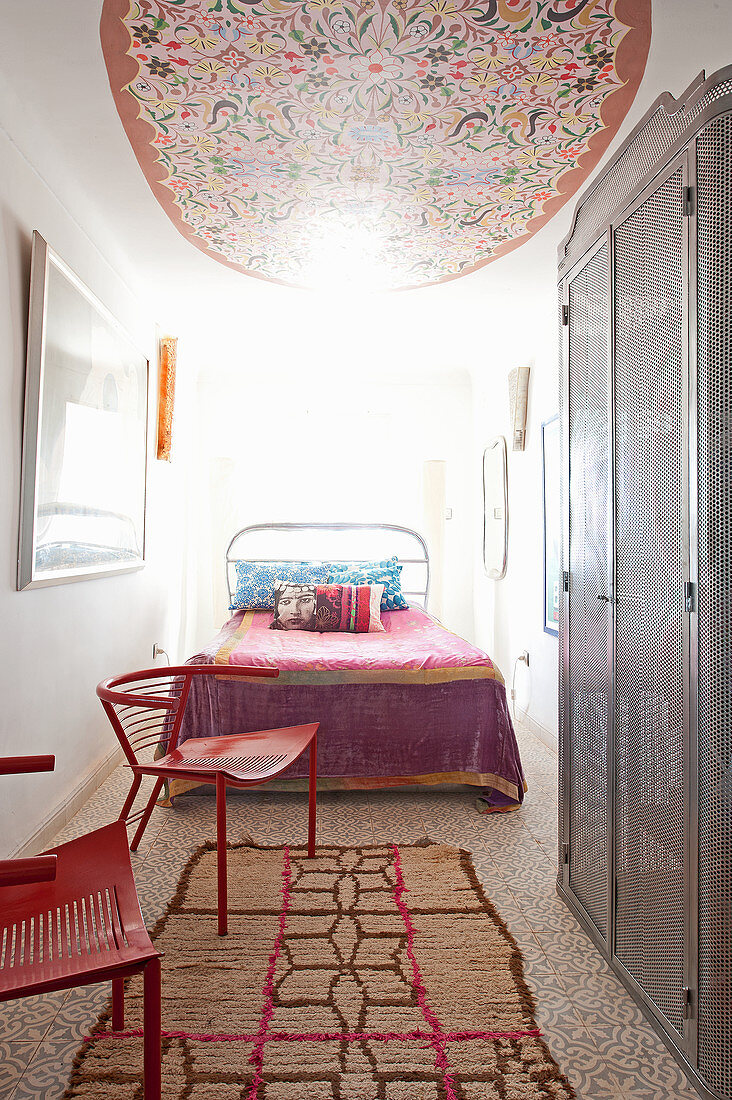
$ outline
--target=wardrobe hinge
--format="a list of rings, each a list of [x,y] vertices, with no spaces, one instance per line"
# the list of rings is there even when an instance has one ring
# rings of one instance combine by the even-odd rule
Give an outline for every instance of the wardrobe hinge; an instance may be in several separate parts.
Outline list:
[[[569,306],[566,304],[562,304],[562,325],[566,327],[569,323]]]
[[[695,213],[694,206],[694,188],[689,186],[684,188],[684,208],[683,210],[684,216],[691,216]]]
[[[684,583],[684,608],[685,612],[693,612],[695,609],[695,584],[689,580]]]
[[[570,576],[568,571],[563,571],[563,592],[569,592],[569,588]]]
[[[682,991],[683,999],[684,1019],[688,1020],[693,1018],[694,1014],[694,1005],[693,992],[691,988],[687,986],[684,986]]]

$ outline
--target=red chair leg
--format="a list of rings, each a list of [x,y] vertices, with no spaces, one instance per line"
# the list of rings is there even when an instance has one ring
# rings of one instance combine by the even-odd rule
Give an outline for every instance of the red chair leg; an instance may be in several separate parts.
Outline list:
[[[164,778],[158,778],[155,783],[152,794],[144,811],[130,847],[130,851],[136,851],[149,821],[151,814],[164,783]]]
[[[141,775],[134,775],[132,783],[129,792],[119,816],[118,820],[126,821],[131,809],[141,784],[142,779]]]
[[[143,1058],[144,1100],[161,1100],[161,966],[159,958],[153,958],[145,965],[143,976],[143,990],[144,998],[143,1021],[144,1032],[143,1045]]]
[[[226,935],[228,931],[228,892],[227,869],[227,839],[226,816],[226,783],[224,775],[217,772],[216,781],[217,844],[217,856],[218,932],[220,936]]]
[[[112,979],[112,1024],[113,1030],[120,1031],[124,1029],[124,979]]]
[[[315,853],[316,811],[317,787],[317,732],[313,737],[310,744],[309,773],[309,809],[308,832],[308,858],[313,858]]]

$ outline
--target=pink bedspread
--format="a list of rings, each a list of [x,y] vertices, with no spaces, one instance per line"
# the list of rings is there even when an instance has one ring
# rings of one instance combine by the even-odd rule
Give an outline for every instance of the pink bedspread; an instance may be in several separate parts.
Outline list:
[[[220,666],[220,675],[193,682],[181,732],[182,739],[319,722],[318,779],[341,788],[390,786],[401,783],[470,783],[484,788],[480,802],[493,811],[517,808],[523,798],[525,783],[501,674],[486,653],[442,627],[421,608],[383,613],[385,632],[372,634],[318,633],[270,630],[271,612],[237,611],[212,641],[190,660]],[[226,665],[277,666],[281,673],[277,679],[251,678],[244,684],[226,675]],[[287,775],[298,778],[307,773],[308,760],[302,757]]]
[[[334,675],[342,683],[364,679],[406,682],[445,682],[457,679],[503,679],[488,655],[440,625],[424,610],[414,608],[381,614],[386,631],[375,633],[316,633],[296,631],[277,631],[270,629],[272,614],[263,610],[236,614],[206,649],[206,655],[216,663],[255,666],[277,666],[281,671],[281,675],[307,673],[309,682],[333,682]]]

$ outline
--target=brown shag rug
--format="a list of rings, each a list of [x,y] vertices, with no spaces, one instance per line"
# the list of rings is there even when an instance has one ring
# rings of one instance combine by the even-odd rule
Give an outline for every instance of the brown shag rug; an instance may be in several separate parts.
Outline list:
[[[229,936],[215,934],[216,852],[210,844],[198,850],[188,863],[171,904],[155,930],[156,943],[163,951],[163,1096],[169,1100],[567,1100],[575,1095],[545,1046],[533,1017],[534,1001],[523,979],[521,954],[500,917],[484,895],[467,853],[441,844],[363,848],[321,847],[312,861],[301,848],[231,847],[229,865]],[[105,1100],[142,1100],[141,982],[133,978],[126,995],[126,1031],[114,1035],[106,1013],[78,1055],[65,1097]]]

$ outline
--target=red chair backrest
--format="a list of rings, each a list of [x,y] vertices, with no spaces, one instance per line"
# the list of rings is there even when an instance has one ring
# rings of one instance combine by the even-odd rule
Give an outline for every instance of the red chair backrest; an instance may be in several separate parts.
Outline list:
[[[142,670],[107,679],[98,685],[97,693],[129,763],[138,763],[138,754],[144,749],[161,745],[168,752],[176,748],[192,680],[199,677],[224,675],[228,678],[275,677],[279,675],[279,669],[266,667],[202,665],[184,665]]]

